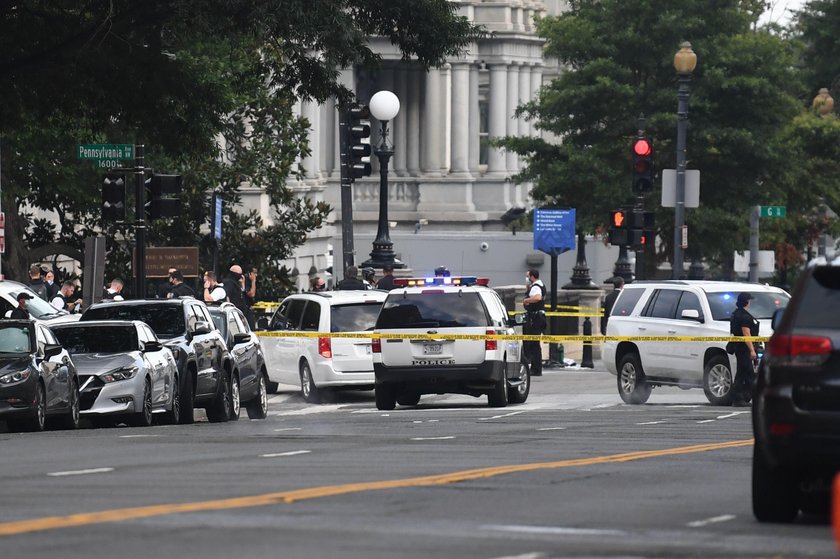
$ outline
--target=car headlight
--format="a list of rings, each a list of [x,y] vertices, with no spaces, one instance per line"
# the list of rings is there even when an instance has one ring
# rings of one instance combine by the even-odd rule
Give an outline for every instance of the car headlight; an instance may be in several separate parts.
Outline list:
[[[104,383],[109,383],[131,379],[135,376],[138,370],[138,367],[129,367],[127,368],[122,368],[111,371],[100,376]]]
[[[29,378],[30,374],[30,370],[23,370],[23,371],[8,373],[4,375],[0,376],[0,384],[6,385],[21,382]]]

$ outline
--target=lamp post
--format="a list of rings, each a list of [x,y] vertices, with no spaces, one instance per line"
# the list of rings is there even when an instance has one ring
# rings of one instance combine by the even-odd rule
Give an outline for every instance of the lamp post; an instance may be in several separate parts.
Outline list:
[[[389,91],[383,90],[374,94],[369,103],[370,112],[381,124],[379,145],[374,148],[374,154],[378,157],[380,177],[379,212],[377,235],[374,241],[370,259],[362,263],[363,267],[381,268],[386,264],[398,268],[403,268],[404,264],[395,258],[392,241],[390,240],[388,214],[388,172],[389,160],[394,155],[393,146],[388,144],[388,121],[392,120],[398,113],[400,109],[400,102],[396,95]]]
[[[686,135],[688,111],[689,87],[690,80],[697,63],[697,57],[691,47],[690,43],[686,41],[680,45],[680,50],[674,55],[674,66],[678,75],[678,108],[676,166],[676,190],[675,213],[674,250],[673,256],[672,279],[679,279],[683,273],[685,212],[685,184],[686,162]]]

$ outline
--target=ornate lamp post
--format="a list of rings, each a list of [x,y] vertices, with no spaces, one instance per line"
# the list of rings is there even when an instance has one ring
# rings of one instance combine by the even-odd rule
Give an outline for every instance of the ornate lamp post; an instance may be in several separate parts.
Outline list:
[[[817,96],[813,99],[812,106],[816,113],[822,117],[832,113],[834,108],[834,101],[827,88],[821,88],[819,91]]]
[[[393,92],[383,90],[374,94],[369,103],[370,113],[381,123],[380,140],[379,145],[374,148],[374,152],[378,159],[380,170],[379,214],[377,235],[373,243],[373,250],[370,254],[371,258],[361,264],[364,267],[382,268],[386,263],[396,268],[403,268],[404,264],[396,259],[389,233],[388,210],[388,172],[389,160],[394,155],[393,146],[388,141],[388,121],[392,120],[398,113],[400,109],[400,101]]]
[[[697,57],[691,47],[690,43],[686,41],[680,45],[680,50],[674,55],[674,66],[677,72],[679,84],[678,91],[678,107],[676,169],[675,229],[674,234],[674,245],[672,279],[680,279],[684,271],[683,266],[684,256],[683,239],[685,220],[685,183],[686,161],[686,135],[688,111],[689,87],[690,80],[697,63]]]

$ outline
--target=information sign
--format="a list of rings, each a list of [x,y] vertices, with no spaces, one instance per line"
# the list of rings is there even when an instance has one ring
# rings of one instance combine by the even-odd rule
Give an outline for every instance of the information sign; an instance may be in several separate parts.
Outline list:
[[[576,209],[535,209],[534,214],[534,249],[553,255],[558,255],[575,248],[575,237]]]

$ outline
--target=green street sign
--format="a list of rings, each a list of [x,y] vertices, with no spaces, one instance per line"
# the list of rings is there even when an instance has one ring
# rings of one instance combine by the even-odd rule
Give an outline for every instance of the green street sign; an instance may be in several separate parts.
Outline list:
[[[786,216],[786,206],[760,206],[760,217],[764,217],[779,218]]]
[[[134,159],[134,144],[78,144],[77,159],[88,160],[127,160]]]

